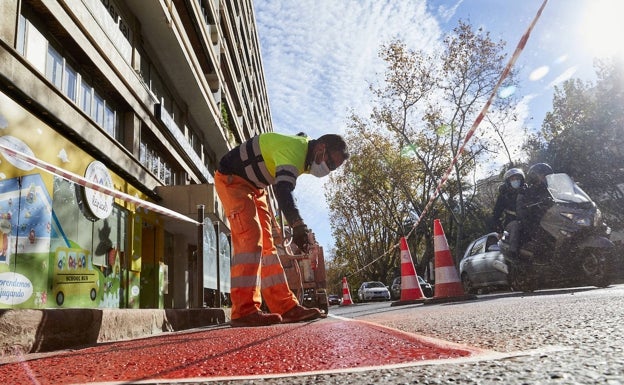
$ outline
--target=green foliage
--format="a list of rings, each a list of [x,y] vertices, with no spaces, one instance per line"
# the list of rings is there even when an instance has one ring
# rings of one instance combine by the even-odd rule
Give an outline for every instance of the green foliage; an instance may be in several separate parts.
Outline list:
[[[620,187],[624,182],[624,93],[624,64],[621,59],[610,59],[596,62],[598,80],[594,83],[573,79],[567,81],[560,87],[556,87],[553,99],[553,110],[547,114],[542,126],[542,141],[535,139],[526,146],[533,149],[532,163],[539,161],[549,162],[556,172],[565,172],[571,175],[593,199],[597,200],[612,227],[619,229],[624,228],[624,191]]]
[[[228,140],[230,141],[232,145],[238,145],[242,142],[234,126],[230,125],[230,116],[229,109],[227,103],[224,98],[220,104],[221,114],[221,124],[228,136]]]

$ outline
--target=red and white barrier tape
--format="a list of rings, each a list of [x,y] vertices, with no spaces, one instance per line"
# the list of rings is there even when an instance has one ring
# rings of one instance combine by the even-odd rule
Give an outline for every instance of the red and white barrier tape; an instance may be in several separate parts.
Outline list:
[[[512,56],[503,71],[488,100],[475,120],[471,127],[466,134],[462,143],[457,152],[428,202],[407,237],[414,231],[433,203],[441,191],[441,189],[448,179],[452,171],[454,166],[463,152],[466,145],[469,142],[477,128],[485,116],[495,97],[498,90],[503,82],[510,72],[517,59],[525,47],[531,33],[542,13],[548,1],[544,0],[536,15],[527,29],[521,38]]]
[[[100,184],[94,183],[88,180],[83,177],[63,169],[36,158],[15,150],[0,143],[0,151],[6,155],[16,158],[33,165],[38,168],[61,177],[69,181],[73,182],[82,186],[122,200],[133,204],[139,207],[144,207],[150,210],[169,217],[199,225],[200,223],[195,220],[177,212],[124,193]]]

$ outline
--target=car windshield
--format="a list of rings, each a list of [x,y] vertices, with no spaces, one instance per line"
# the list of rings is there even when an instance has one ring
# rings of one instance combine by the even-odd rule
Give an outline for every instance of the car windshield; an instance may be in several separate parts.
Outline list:
[[[591,202],[591,200],[587,194],[565,173],[560,173],[556,174],[551,174],[546,176],[546,180],[548,187],[548,189],[554,199],[557,200],[568,202],[578,203]]]
[[[368,288],[385,287],[385,285],[383,283],[379,282],[369,282],[366,287]]]

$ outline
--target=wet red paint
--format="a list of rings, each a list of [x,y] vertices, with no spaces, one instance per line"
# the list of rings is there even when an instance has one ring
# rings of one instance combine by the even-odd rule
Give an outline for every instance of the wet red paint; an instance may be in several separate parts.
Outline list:
[[[326,319],[308,324],[294,324],[255,328],[222,328],[166,335],[143,339],[106,344],[69,352],[61,352],[51,356],[0,366],[0,378],[7,384],[44,384],[132,381],[160,379],[173,379],[281,374],[342,369],[406,363],[434,359],[466,357],[476,352],[469,349],[458,349],[437,345],[427,340],[386,328],[367,323]]]

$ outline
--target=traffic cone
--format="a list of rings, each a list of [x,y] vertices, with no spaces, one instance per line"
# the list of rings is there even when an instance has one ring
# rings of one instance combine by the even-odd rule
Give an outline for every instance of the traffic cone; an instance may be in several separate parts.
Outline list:
[[[465,294],[456,268],[453,261],[445,235],[439,220],[435,218],[434,223],[434,239],[435,269],[435,276],[434,297],[426,301],[427,303],[446,301],[446,300],[453,301],[473,299],[477,296]]]
[[[393,303],[390,305],[393,306],[414,303],[422,303],[425,297],[419,284],[416,272],[410,252],[407,243],[406,238],[402,237],[400,241],[401,267],[401,296],[400,300]]]
[[[346,277],[343,277],[342,281],[343,291],[343,296],[341,304],[341,306],[351,305],[353,304],[350,293]]]

